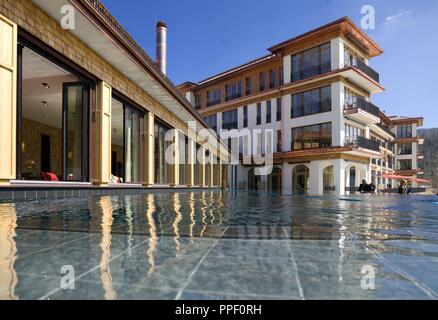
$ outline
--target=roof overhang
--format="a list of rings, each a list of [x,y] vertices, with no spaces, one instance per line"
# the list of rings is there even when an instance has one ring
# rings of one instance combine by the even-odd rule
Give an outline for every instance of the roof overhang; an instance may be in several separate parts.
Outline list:
[[[345,78],[349,81],[357,85],[365,90],[371,94],[375,94],[383,92],[385,90],[383,86],[361,71],[355,67],[348,67],[341,69],[339,69],[339,73]]]
[[[370,58],[377,56],[383,53],[383,51],[369,36],[353,23],[351,19],[347,17],[342,18],[293,38],[271,47],[268,50],[275,53],[294,50],[294,47],[302,47],[305,42],[313,43],[328,36],[343,36],[353,43]]]
[[[162,73],[151,59],[118,23],[99,1],[85,0],[34,0],[32,1],[56,21],[60,21],[62,17],[61,8],[65,5],[72,5],[75,9],[75,28],[69,31],[124,76],[135,84],[169,111],[177,118],[185,123],[196,121],[198,130],[208,128],[202,118],[166,76]]]

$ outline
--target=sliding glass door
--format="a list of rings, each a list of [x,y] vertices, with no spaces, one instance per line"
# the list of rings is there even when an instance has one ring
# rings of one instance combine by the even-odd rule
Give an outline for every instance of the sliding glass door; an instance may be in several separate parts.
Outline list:
[[[63,83],[63,139],[64,143],[63,162],[63,174],[64,172],[63,180],[74,181],[78,181],[82,180],[84,173],[84,165],[86,162],[84,147],[86,143],[84,132],[86,132],[84,125],[84,110],[83,106],[87,104],[88,98],[88,92],[87,85],[81,81],[76,83]]]
[[[112,162],[111,169],[115,182],[137,183],[141,182],[141,123],[144,116],[143,112],[127,103],[123,102],[118,98],[112,98],[112,133],[111,158]]]
[[[134,109],[128,106],[125,106],[125,182],[140,182],[140,113]]]
[[[19,68],[18,73],[17,121],[17,141],[19,146],[17,150],[17,178],[22,180],[69,181],[88,181],[88,127],[89,93],[92,82],[76,74],[69,71],[59,62],[39,49],[19,44],[18,49]]]

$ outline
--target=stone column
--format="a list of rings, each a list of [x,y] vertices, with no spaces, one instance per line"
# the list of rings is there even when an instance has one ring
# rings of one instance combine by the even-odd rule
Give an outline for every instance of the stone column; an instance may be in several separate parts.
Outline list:
[[[16,157],[17,145],[16,136],[17,84],[17,25],[11,21],[0,15],[0,115],[0,126],[1,130],[0,139],[0,184],[9,184],[11,180],[16,179]]]
[[[187,177],[187,181],[186,182],[187,186],[194,186],[195,180],[194,182],[195,174],[195,164],[194,166],[196,159],[196,144],[193,140],[189,138],[188,141],[188,150],[185,151],[188,152],[188,163],[186,164],[187,172],[186,170]]]
[[[337,196],[341,196],[345,195],[345,169],[344,160],[342,159],[336,159],[334,162],[334,168],[333,166],[334,175],[334,179],[336,190],[336,194]]]
[[[110,181],[111,171],[111,126],[112,88],[104,82],[100,82],[97,87],[96,117],[93,125],[94,129],[93,138],[93,184],[100,186],[107,186]]]
[[[321,167],[319,163],[311,162],[309,166],[309,191],[308,189],[309,195],[315,196],[318,196],[323,195],[323,172]]]
[[[145,176],[143,186],[150,186],[154,184],[154,152],[155,152],[154,148],[155,144],[154,127],[154,113],[148,112],[145,117],[146,135],[146,148],[144,156],[145,156],[144,160],[145,170]]]

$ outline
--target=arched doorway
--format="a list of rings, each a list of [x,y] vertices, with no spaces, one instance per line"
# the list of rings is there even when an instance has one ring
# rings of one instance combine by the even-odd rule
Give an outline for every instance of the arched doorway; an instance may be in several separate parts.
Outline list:
[[[296,195],[303,195],[308,193],[309,170],[306,166],[302,165],[297,165],[293,170],[293,194]]]
[[[255,170],[256,169],[252,168],[248,171],[247,177],[248,185],[248,190],[258,190],[260,185],[261,178],[260,175],[255,175]]]
[[[324,194],[331,194],[335,192],[336,190],[335,184],[334,181],[334,171],[333,173],[334,168],[332,164],[331,166],[326,167],[323,171],[323,190]]]
[[[282,187],[282,172],[280,167],[273,167],[273,169],[271,173],[268,177],[268,190],[272,192],[280,192]]]

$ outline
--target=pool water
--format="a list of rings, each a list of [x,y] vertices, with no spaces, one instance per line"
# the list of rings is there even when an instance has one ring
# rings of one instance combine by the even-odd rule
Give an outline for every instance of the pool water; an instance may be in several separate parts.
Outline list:
[[[8,203],[0,203],[0,299],[438,299],[438,196],[361,195],[338,198],[334,196],[324,197],[286,196],[263,193],[206,191],[204,192],[154,193],[146,195],[100,196]]]

